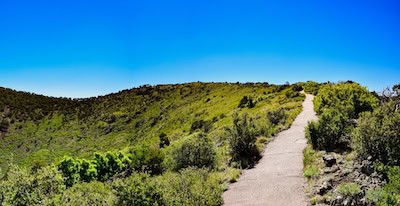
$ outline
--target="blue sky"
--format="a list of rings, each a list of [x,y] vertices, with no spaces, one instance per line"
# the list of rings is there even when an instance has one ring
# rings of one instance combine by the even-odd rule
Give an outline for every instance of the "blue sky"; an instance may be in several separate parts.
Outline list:
[[[54,96],[81,97],[101,95],[144,84],[177,83],[196,81],[267,82],[281,84],[287,81],[294,82],[310,80],[323,81],[353,80],[362,83],[372,90],[379,90],[400,82],[400,2],[395,0],[363,1],[353,0],[322,1],[318,0],[302,1],[276,0],[252,1],[217,1],[136,0],[126,1],[77,0],[46,1],[42,0],[33,1],[13,0],[0,3],[0,86]]]

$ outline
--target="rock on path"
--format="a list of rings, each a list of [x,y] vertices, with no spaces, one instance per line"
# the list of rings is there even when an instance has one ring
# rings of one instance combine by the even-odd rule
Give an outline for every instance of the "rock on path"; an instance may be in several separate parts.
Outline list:
[[[244,171],[242,175],[237,182],[230,185],[228,190],[223,195],[224,205],[228,206],[259,205],[282,206],[298,206],[307,205],[307,203],[304,191],[305,181],[303,175],[303,154],[302,152],[306,145],[307,141],[304,134],[304,129],[308,121],[317,119],[313,107],[312,101],[315,96],[306,94],[306,98],[303,104],[303,111],[298,115],[289,129],[281,132],[277,135],[273,141],[268,144],[262,158],[254,168]]]

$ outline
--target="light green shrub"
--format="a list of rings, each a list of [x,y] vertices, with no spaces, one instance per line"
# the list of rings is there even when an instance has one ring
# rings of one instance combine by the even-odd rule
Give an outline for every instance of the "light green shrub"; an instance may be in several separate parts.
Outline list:
[[[125,179],[118,179],[113,182],[113,187],[116,192],[118,199],[116,205],[127,205],[154,206],[163,205],[162,197],[159,191],[159,184],[155,180],[155,178],[151,178],[148,174],[142,173],[136,173]]]
[[[90,206],[94,205],[99,206],[105,206],[114,205],[116,201],[116,196],[114,195],[110,186],[100,182],[94,181],[88,183],[78,183],[66,190],[61,194],[54,197],[52,201],[52,205],[69,206],[69,205]]]
[[[211,173],[206,169],[200,169],[188,168],[182,170],[178,173],[168,172],[159,178],[160,184],[160,188],[165,205],[173,205],[190,206],[197,205],[218,206],[222,204],[222,197],[223,189],[221,185],[222,181],[219,175],[215,173]]]

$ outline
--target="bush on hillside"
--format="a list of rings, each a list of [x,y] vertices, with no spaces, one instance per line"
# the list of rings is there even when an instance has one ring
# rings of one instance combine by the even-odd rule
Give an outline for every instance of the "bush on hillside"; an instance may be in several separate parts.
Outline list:
[[[169,146],[170,142],[167,135],[165,133],[161,133],[159,136],[160,142],[160,148],[165,148],[163,147]]]
[[[267,118],[269,122],[273,125],[278,125],[280,123],[284,123],[286,120],[288,115],[286,111],[284,109],[280,108],[276,109],[273,110],[267,112]]]
[[[131,156],[129,156],[131,160],[131,169],[142,172],[147,172],[151,174],[159,174],[163,172],[162,162],[164,161],[164,154],[162,150],[158,147],[158,145],[147,143],[145,144],[140,144],[135,146],[130,149],[130,152]]]
[[[219,175],[215,173],[210,173],[206,168],[202,169],[186,168],[177,173],[168,172],[160,177],[160,189],[165,206],[166,205],[176,205],[189,206],[198,205],[217,206],[222,205],[223,202],[222,197],[223,189],[221,185],[222,181]]]
[[[390,101],[383,104],[372,112],[362,114],[358,121],[357,127],[353,133],[353,137],[360,155],[365,158],[369,156],[385,164],[400,166],[400,110],[396,109],[396,105],[394,101]]]
[[[256,103],[256,101],[252,98],[254,97],[248,96],[243,96],[239,103],[238,108],[243,108],[248,107],[246,108],[251,108],[255,107]]]
[[[306,81],[308,82],[304,83],[303,87],[305,92],[310,94],[317,95],[320,87],[320,86],[321,85],[316,82],[310,81]]]
[[[215,155],[216,155],[214,146],[210,139],[206,135],[202,134],[199,134],[191,137],[184,138],[173,143],[168,149],[164,163],[167,168],[174,171],[177,171],[184,168],[191,167],[204,168],[202,167],[213,168],[215,165],[216,160]]]
[[[114,205],[116,201],[116,196],[114,195],[110,186],[100,182],[94,181],[93,182],[76,184],[72,187],[68,189],[61,194],[54,197],[52,201],[51,205],[55,205],[66,206],[70,205],[89,206],[95,205],[98,206],[105,206]]]
[[[65,182],[68,187],[80,182],[89,182],[93,180],[105,181],[109,179],[115,175],[129,168],[130,164],[132,161],[130,156],[121,152],[108,152],[105,154],[95,153],[95,157],[94,160],[76,159],[69,157],[65,157],[60,163],[58,167],[63,174],[65,178]]]
[[[341,151],[346,150],[350,148],[350,135],[352,127],[348,122],[348,117],[336,110],[325,110],[325,112],[321,115],[319,120],[315,122],[309,122],[306,131],[306,135],[312,145],[314,149],[332,151]]]
[[[197,120],[192,123],[190,132],[192,133],[193,132],[200,129],[204,131],[203,132],[207,133],[211,130],[212,126],[212,124],[213,122],[209,120],[207,121],[201,120]]]
[[[257,138],[255,126],[252,119],[247,117],[247,114],[243,114],[240,119],[236,112],[233,117],[233,127],[228,130],[229,132],[228,142],[230,147],[230,154],[232,158],[232,162],[238,163],[241,167],[248,167],[254,165],[255,161],[259,159],[260,155],[256,142]]]
[[[376,164],[377,168],[378,168],[378,172],[382,173],[386,176],[387,184],[380,188],[378,188],[367,191],[366,198],[368,202],[378,206],[390,206],[399,205],[400,203],[400,167],[396,166],[387,166],[380,164]]]
[[[132,205],[149,206],[153,206],[164,205],[163,202],[162,197],[159,191],[159,186],[157,182],[147,174],[143,173],[135,173],[129,177],[122,179],[118,179],[112,183],[114,189],[118,198],[116,205],[124,205],[128,206]]]
[[[378,104],[378,99],[364,87],[356,83],[339,83],[337,84],[328,84],[321,86],[317,95],[314,100],[314,108],[317,114],[322,114],[325,110],[330,109],[334,109],[346,114],[350,119],[357,119],[360,113],[367,111],[372,111]]]
[[[57,194],[61,193],[65,188],[65,187],[62,175],[54,168],[50,167],[44,167],[39,169],[35,172],[32,172],[25,168],[22,168],[15,165],[10,165],[7,173],[4,178],[0,182],[0,205],[47,205],[53,197]]]

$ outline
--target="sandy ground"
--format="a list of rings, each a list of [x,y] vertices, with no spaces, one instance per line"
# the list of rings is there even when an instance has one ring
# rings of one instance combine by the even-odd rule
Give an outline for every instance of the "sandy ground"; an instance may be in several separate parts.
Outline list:
[[[302,152],[306,145],[306,141],[304,133],[304,128],[309,121],[317,118],[313,109],[313,105],[312,100],[314,96],[306,94],[306,98],[303,104],[303,111],[297,117],[290,128],[278,134],[274,140],[268,144],[259,163],[253,168],[245,171],[236,183],[231,184],[228,189],[223,195],[224,205],[228,206],[257,205],[284,206],[298,206],[307,205],[306,197],[304,192],[305,180],[302,174],[303,164],[303,156]]]

